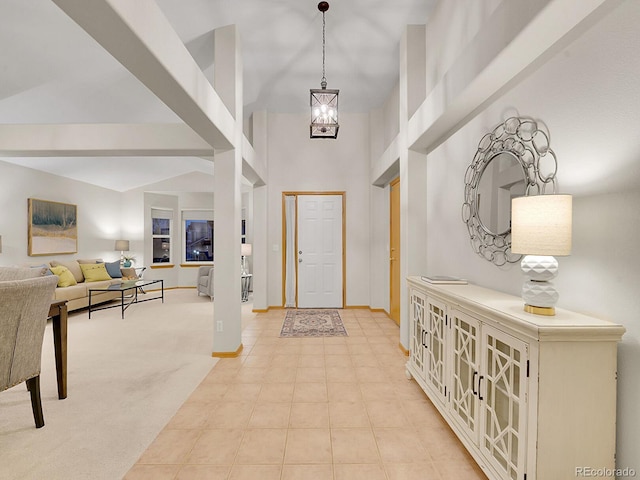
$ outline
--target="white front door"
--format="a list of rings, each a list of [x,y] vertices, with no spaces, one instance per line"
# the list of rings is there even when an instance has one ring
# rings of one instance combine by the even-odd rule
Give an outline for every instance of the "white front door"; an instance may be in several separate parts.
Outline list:
[[[298,195],[297,227],[298,231],[298,273],[297,277],[298,303],[299,308],[343,308],[342,235],[342,195]]]

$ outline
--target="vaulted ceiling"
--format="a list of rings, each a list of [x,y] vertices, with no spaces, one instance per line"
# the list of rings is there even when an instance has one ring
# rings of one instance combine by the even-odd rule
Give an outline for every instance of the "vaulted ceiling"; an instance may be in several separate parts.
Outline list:
[[[166,105],[51,0],[3,0],[0,4],[0,43],[3,47],[0,64],[0,124],[135,123],[182,123],[180,117]],[[242,44],[244,117],[257,110],[297,113],[307,112],[309,88],[318,88],[322,73],[322,14],[318,11],[316,0],[179,0],[157,0],[158,6],[210,82],[213,76],[213,29],[232,24],[237,26]],[[390,2],[375,0],[335,0],[326,14],[326,75],[330,88],[341,89],[341,112],[366,112],[382,104],[398,80],[398,46],[406,24],[426,22],[437,0],[397,0]],[[43,158],[10,158],[6,160],[121,191],[193,172],[212,174],[212,162],[194,156],[174,157],[62,157]],[[139,0],[144,5],[153,0]]]

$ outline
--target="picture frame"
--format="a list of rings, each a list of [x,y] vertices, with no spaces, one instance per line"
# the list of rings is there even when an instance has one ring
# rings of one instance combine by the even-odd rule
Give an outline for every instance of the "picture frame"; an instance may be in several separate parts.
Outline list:
[[[70,254],[77,253],[77,205],[32,198],[28,198],[28,256],[38,256],[58,254]]]

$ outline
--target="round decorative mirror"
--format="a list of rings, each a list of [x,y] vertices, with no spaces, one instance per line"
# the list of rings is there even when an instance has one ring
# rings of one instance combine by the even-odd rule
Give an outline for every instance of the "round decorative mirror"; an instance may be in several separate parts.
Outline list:
[[[550,149],[548,135],[538,128],[537,122],[531,119],[512,116],[481,139],[476,153],[465,174],[464,202],[462,208],[462,217],[467,226],[473,250],[482,257],[498,266],[519,261],[522,256],[511,253],[511,198],[520,196],[543,193],[550,184],[555,192],[557,163],[554,152]]]

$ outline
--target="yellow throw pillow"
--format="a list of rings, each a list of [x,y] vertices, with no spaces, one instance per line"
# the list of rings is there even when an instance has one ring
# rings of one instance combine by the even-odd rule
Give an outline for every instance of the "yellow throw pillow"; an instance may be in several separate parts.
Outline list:
[[[58,282],[57,287],[66,287],[76,285],[77,283],[74,276],[69,269],[63,266],[53,266],[49,269],[53,272],[53,274],[58,276]]]
[[[49,262],[51,266],[63,266],[67,268],[73,274],[75,279],[77,283],[84,282],[84,277],[77,261],[78,260],[61,261],[53,260]]]
[[[95,263],[91,264],[79,264],[86,282],[94,282],[98,281],[111,280],[111,278],[107,271],[104,263]]]

